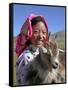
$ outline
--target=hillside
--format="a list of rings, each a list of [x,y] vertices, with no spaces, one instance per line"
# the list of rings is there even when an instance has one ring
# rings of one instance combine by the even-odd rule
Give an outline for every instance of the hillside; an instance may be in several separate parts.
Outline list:
[[[57,32],[51,35],[52,38],[56,36],[57,36],[56,39],[56,40],[58,43],[59,48],[64,49],[65,49],[65,31],[63,30],[59,32]]]

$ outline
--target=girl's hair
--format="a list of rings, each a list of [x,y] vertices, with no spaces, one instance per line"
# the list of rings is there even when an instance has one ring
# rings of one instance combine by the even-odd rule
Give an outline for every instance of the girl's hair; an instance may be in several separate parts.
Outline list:
[[[36,17],[31,20],[31,25],[32,27],[38,23],[39,22],[43,22],[47,28],[47,24],[46,26],[44,19],[39,16]]]

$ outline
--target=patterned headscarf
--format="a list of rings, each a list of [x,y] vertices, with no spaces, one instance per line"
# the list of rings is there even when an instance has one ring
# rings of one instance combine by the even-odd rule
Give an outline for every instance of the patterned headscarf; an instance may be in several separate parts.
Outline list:
[[[31,24],[31,20],[36,17],[38,17],[38,15],[35,15],[33,14],[29,16],[23,25],[21,29],[20,33],[16,38],[16,46],[15,51],[17,55],[18,57],[28,45],[29,41],[32,37],[33,32]],[[43,16],[39,16],[44,20],[45,24],[45,25],[47,29],[47,33],[48,31],[48,27],[46,21],[45,21]],[[47,34],[45,41],[47,44],[48,40],[48,36]],[[27,42],[28,42],[28,43],[27,44]]]

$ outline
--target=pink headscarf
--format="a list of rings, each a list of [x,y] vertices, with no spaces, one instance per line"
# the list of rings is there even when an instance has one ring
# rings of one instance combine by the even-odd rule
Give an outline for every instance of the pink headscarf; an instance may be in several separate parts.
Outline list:
[[[15,51],[18,57],[28,45],[27,43],[26,45],[27,41],[28,41],[32,38],[33,30],[32,31],[31,21],[32,19],[38,16],[38,15],[31,14],[27,19],[23,25],[21,29],[20,33],[16,38],[16,46]],[[39,16],[44,20],[45,24],[45,25],[47,29],[47,33],[48,31],[48,27],[46,22],[45,21],[43,16]],[[48,41],[48,34],[45,40],[46,44]]]

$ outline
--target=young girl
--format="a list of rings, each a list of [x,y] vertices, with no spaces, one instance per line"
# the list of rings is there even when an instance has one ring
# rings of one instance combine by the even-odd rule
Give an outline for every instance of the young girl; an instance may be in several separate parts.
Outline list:
[[[17,36],[16,45],[16,49],[15,49],[17,56],[18,54],[18,59],[16,63],[16,74],[19,85],[28,85],[28,82],[26,82],[26,77],[28,70],[29,63],[39,54],[39,48],[44,47],[45,44],[48,43],[48,27],[46,21],[45,21],[43,16],[40,16],[32,15],[28,17],[21,29],[21,31],[19,35]],[[47,48],[46,51],[47,53]]]

